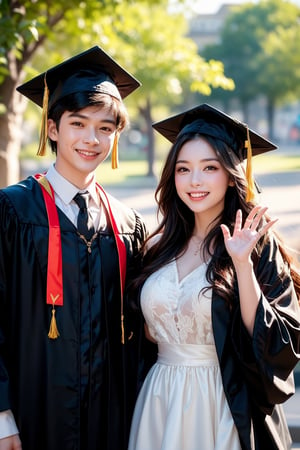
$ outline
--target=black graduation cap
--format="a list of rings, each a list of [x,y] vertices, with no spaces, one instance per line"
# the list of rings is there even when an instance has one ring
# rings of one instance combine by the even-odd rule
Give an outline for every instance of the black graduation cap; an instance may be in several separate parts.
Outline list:
[[[141,83],[137,80],[123,68],[98,46],[95,46],[53,67],[22,85],[16,88],[19,92],[43,108],[42,125],[40,135],[40,141],[37,155],[44,155],[46,151],[48,110],[60,99],[68,95],[74,94],[78,92],[97,92],[110,95],[120,100],[127,96],[140,86]],[[117,146],[118,134],[116,134],[112,154],[112,164],[113,168],[117,168]]]
[[[111,95],[119,99],[124,98],[140,86],[140,82],[131,75],[98,46],[95,46],[53,67],[22,85],[16,88],[20,93],[27,97],[39,106],[43,107],[43,102],[45,81],[49,90],[49,104],[51,105],[58,100],[66,95],[73,94],[77,92],[100,92]]]
[[[232,147],[234,138],[238,143],[248,141],[248,132],[251,142],[252,152],[253,156],[276,149],[276,145],[256,133],[245,124],[208,104],[202,104],[191,109],[153,124],[153,128],[165,137],[172,143],[174,143],[179,133],[185,131],[183,129],[194,121],[199,120],[199,133],[223,140],[227,144]],[[247,157],[246,151],[241,155],[237,155],[243,158]]]
[[[153,124],[153,128],[165,137],[173,144],[178,136],[191,132],[197,133],[219,139],[226,143],[238,156],[242,160],[247,158],[247,162],[246,175],[248,183],[247,201],[253,200],[254,194],[254,187],[255,183],[252,174],[252,155],[256,155],[276,149],[276,145],[256,133],[245,124],[217,109],[207,104],[202,104],[191,109]]]

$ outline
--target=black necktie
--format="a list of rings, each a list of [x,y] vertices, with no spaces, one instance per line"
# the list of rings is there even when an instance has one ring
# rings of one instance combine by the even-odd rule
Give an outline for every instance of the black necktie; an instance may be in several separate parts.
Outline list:
[[[82,235],[89,241],[92,237],[94,235],[95,231],[92,218],[88,211],[88,202],[90,194],[87,192],[83,193],[79,193],[74,197],[74,201],[76,202],[79,207],[79,210],[77,222],[77,226],[78,232]]]

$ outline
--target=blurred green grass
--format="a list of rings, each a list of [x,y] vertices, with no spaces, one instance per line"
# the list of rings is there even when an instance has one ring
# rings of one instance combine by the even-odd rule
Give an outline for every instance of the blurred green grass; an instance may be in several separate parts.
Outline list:
[[[119,166],[116,170],[111,168],[111,163],[110,158],[104,162],[97,168],[96,173],[96,177],[98,181],[105,186],[110,185],[119,185],[126,184],[127,187],[131,185],[143,185],[147,187],[153,186],[153,182],[155,181],[155,178],[147,176],[148,172],[148,165],[146,160],[120,161]],[[154,170],[155,174],[159,175],[161,164],[160,162],[154,164]]]
[[[285,155],[282,153],[277,155],[270,153],[265,154],[256,156],[253,160],[253,168],[256,173],[284,172],[292,171],[296,171],[300,170],[300,147],[299,149],[299,155],[294,154],[292,155]]]

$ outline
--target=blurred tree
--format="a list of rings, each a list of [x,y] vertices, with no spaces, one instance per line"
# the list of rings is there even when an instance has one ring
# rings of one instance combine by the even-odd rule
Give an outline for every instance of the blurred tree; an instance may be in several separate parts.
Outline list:
[[[205,95],[210,95],[213,88],[234,89],[234,83],[224,75],[223,64],[214,60],[207,61],[198,55],[196,43],[187,37],[187,22],[182,14],[169,13],[165,7],[146,3],[139,5],[135,3],[127,5],[120,3],[116,9],[113,24],[102,22],[104,34],[111,39],[109,48],[114,48],[118,55],[117,59],[127,66],[134,67],[134,74],[142,83],[142,87],[133,94],[132,98],[135,102],[140,115],[145,121],[145,126],[147,137],[148,175],[153,176],[154,149],[153,116],[153,107],[165,109],[164,113],[177,104],[184,104],[190,90],[200,92]]]
[[[261,91],[267,99],[267,114],[269,126],[269,134],[273,139],[274,133],[274,115],[275,107],[284,102],[300,98],[300,9],[298,9],[298,16],[294,17],[294,21],[297,17],[297,23],[292,23],[288,26],[277,26],[275,31],[269,33],[266,37],[263,43],[263,69],[258,75],[258,83]]]
[[[269,138],[273,138],[274,107],[291,97],[299,99],[300,81],[300,48],[299,44],[300,30],[300,8],[287,0],[260,0],[259,2],[236,7],[228,17],[221,32],[220,43],[216,45],[207,46],[202,53],[204,57],[211,57],[219,59],[223,62],[226,74],[234,80],[236,88],[233,94],[217,90],[212,95],[228,104],[231,98],[237,98],[242,106],[245,121],[248,122],[248,107],[251,101],[260,96],[264,96],[267,102],[267,112],[269,131]]]
[[[96,17],[97,21],[91,26],[90,35],[97,31],[97,24],[103,15],[113,16],[113,12],[116,6],[122,0],[66,0],[62,2],[58,0],[0,0],[0,7],[0,155],[0,186],[5,186],[19,180],[19,155],[21,144],[21,138],[23,115],[27,102],[16,90],[16,87],[24,82],[26,75],[34,76],[38,73],[28,66],[38,53],[41,60],[47,59],[47,68],[51,63],[55,64],[70,56],[68,49],[72,47],[70,42],[76,42],[76,46],[80,51],[90,46],[92,41],[91,36],[88,45],[81,39],[83,32],[82,24],[85,18]],[[43,50],[47,42],[52,42],[51,53],[46,54]],[[44,70],[45,66],[39,61],[36,68]],[[133,0],[123,0],[123,4],[129,3]],[[156,0],[161,3],[166,3],[164,0]],[[58,45],[54,45],[57,40]]]
[[[70,50],[75,54],[97,43],[104,48],[143,83],[143,87],[134,98],[141,115],[146,119],[148,139],[149,175],[153,172],[152,168],[154,152],[151,109],[153,104],[165,104],[180,98],[187,82],[191,88],[208,94],[211,86],[233,87],[233,83],[224,76],[222,64],[214,61],[208,62],[198,56],[194,42],[183,37],[185,31],[184,18],[167,14],[167,0],[152,1],[150,6],[147,1],[93,0],[38,1],[34,0],[1,0],[0,5],[0,24],[1,28],[0,47],[0,187],[19,181],[19,154],[21,145],[23,116],[27,101],[16,91],[16,87],[25,81],[25,77],[32,77],[42,70],[61,61],[70,56]],[[31,64],[39,70],[32,69]]]

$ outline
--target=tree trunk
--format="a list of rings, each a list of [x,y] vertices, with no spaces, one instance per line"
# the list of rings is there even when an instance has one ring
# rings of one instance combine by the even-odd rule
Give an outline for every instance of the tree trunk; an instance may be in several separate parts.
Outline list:
[[[8,185],[16,183],[20,180],[20,170],[19,155],[21,147],[22,136],[21,136],[23,112],[24,108],[21,103],[19,98],[20,94],[16,93],[12,94],[11,108],[4,116],[0,117],[0,187],[4,187]]]
[[[22,138],[22,125],[23,115],[26,104],[26,98],[16,91],[16,88],[19,83],[20,77],[20,73],[17,68],[16,60],[12,58],[10,61],[10,76],[6,78],[0,86],[0,95],[1,101],[6,107],[5,114],[0,114],[0,187],[4,187],[8,185],[16,183],[20,180],[20,171],[19,156]]]

